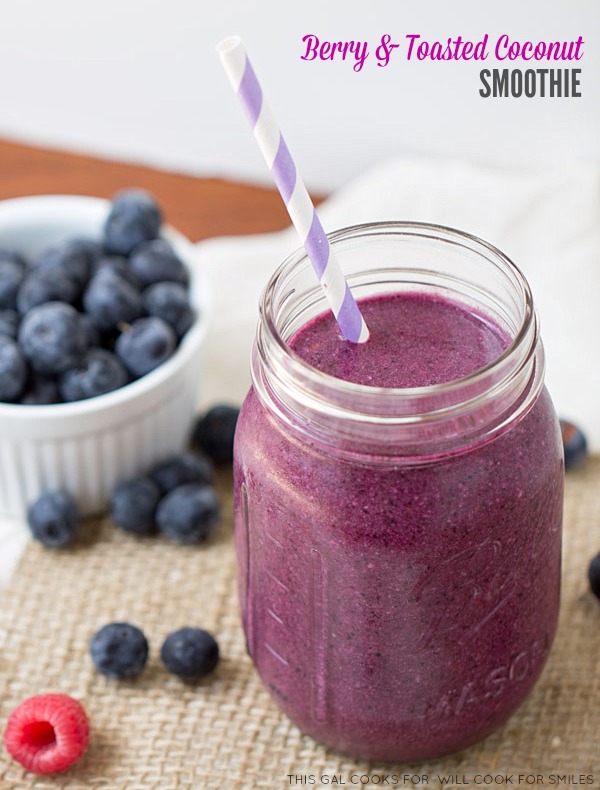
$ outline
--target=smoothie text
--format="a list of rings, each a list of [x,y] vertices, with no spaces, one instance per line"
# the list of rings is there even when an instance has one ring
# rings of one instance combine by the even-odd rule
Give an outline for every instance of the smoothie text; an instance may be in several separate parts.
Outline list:
[[[479,92],[482,97],[535,96],[558,98],[581,96],[580,85],[581,69],[549,68],[553,65],[579,62],[584,56],[584,40],[581,35],[572,40],[520,40],[504,33],[495,37],[485,34],[481,39],[474,41],[458,36],[439,41],[431,41],[416,33],[410,33],[397,39],[385,32],[378,41],[356,40],[330,41],[312,33],[302,36],[300,59],[307,62],[343,62],[349,64],[356,73],[361,72],[368,62],[383,69],[396,62],[437,62],[450,61],[481,62],[494,60],[506,68],[488,68],[480,71],[481,88]],[[524,70],[511,68],[519,65],[528,67]]]

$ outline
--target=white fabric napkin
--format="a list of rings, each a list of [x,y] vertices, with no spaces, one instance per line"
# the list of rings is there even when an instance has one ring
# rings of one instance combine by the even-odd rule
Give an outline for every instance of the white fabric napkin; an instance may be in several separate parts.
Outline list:
[[[405,158],[387,162],[360,177],[330,197],[318,210],[326,231],[361,222],[396,219],[422,221],[452,226],[473,233],[499,247],[523,270],[532,287],[547,358],[547,383],[559,414],[582,425],[595,452],[600,451],[600,168],[588,163],[559,164],[543,167],[497,167],[465,162],[419,158]],[[250,383],[249,360],[257,318],[259,297],[274,269],[300,244],[293,228],[267,235],[211,239],[198,244],[198,255],[212,282],[214,306],[207,346],[207,366],[202,388],[202,402],[207,404],[218,401],[241,402]]]

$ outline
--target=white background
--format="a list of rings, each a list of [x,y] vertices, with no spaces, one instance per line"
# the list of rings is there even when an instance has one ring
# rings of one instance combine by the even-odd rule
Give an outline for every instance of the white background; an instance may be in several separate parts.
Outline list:
[[[75,0],[0,0],[0,135],[157,165],[186,172],[266,181],[269,177],[213,49],[221,38],[235,32],[241,34],[290,147],[310,188],[329,192],[367,167],[392,155],[420,153],[488,161],[600,159],[600,3],[596,0],[309,0],[293,3],[277,0],[105,0],[98,2]],[[582,69],[581,99],[484,99],[479,96],[481,64],[472,62],[406,62],[403,53],[385,69],[377,68],[373,53],[359,74],[349,62],[302,62],[302,36],[311,33],[328,40],[367,39],[372,50],[385,32],[405,45],[408,32],[439,41],[459,35],[477,41],[487,32],[492,41],[504,33],[521,40],[569,40],[584,36],[584,58],[576,65]],[[491,55],[485,66],[498,66]]]

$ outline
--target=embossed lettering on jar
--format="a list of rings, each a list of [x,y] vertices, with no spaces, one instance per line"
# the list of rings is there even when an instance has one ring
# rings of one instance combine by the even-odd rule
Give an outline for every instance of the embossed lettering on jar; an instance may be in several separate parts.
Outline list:
[[[330,747],[367,759],[424,760],[463,748],[498,729],[524,700],[541,672],[554,638],[559,602],[563,464],[558,421],[543,382],[543,352],[529,288],[521,273],[500,251],[467,234],[436,226],[385,223],[344,229],[330,237],[372,332],[366,347],[351,347],[339,338],[303,251],[296,252],[279,268],[264,293],[252,362],[253,384],[240,414],[235,444],[235,502],[240,604],[248,648],[259,674],[281,709],[304,731]]]

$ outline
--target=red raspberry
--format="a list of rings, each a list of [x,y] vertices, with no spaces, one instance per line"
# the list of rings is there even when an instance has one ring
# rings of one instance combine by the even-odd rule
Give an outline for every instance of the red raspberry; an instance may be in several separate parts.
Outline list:
[[[80,702],[65,694],[54,693],[30,697],[23,702],[10,714],[4,735],[5,745],[10,755],[28,770],[38,774],[49,774],[65,770],[79,760],[85,751],[89,740],[89,726],[86,713]]]

